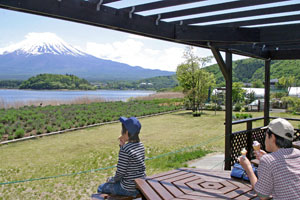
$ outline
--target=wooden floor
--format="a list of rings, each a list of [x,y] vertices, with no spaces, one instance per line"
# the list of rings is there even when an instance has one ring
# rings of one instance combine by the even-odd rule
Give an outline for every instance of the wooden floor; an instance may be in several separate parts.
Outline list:
[[[137,186],[140,190],[144,198],[151,200],[158,200],[162,199],[167,200],[167,199],[181,200],[210,199],[208,200],[217,199],[259,199],[256,195],[251,186],[248,182],[242,182],[239,180],[235,180],[230,177],[230,171],[217,171],[207,170],[192,168],[182,168],[174,170],[168,172],[136,180]]]

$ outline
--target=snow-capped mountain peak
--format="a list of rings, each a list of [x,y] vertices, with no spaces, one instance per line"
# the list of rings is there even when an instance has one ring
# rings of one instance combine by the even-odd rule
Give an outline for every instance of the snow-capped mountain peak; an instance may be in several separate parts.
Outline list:
[[[26,35],[26,39],[20,42],[7,47],[6,48],[0,49],[0,54],[6,54],[14,52],[18,55],[25,54],[29,56],[30,55],[52,54],[57,55],[64,55],[81,56],[85,56],[86,54],[78,49],[70,45],[63,41],[63,40],[53,33],[45,32],[47,33],[30,33]]]

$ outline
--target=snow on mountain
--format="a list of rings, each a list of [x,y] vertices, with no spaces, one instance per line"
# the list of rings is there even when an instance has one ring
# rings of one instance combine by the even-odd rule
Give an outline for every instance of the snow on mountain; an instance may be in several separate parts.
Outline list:
[[[52,33],[31,33],[26,36],[26,39],[18,43],[5,48],[0,49],[0,79],[8,79],[23,80],[35,75],[43,73],[67,74],[73,74],[82,78],[89,80],[136,80],[158,76],[174,75],[174,72],[147,69],[137,66],[134,67],[127,64],[117,62],[98,58],[88,54],[68,44],[54,34]]]
[[[28,55],[26,56],[33,55],[49,54],[60,55],[83,56],[87,55],[87,54],[77,49],[63,41],[63,40],[53,33],[45,32],[47,33],[30,33],[26,35],[26,39],[18,43],[12,45],[5,48],[0,49],[0,55],[3,55],[15,52],[18,55]]]

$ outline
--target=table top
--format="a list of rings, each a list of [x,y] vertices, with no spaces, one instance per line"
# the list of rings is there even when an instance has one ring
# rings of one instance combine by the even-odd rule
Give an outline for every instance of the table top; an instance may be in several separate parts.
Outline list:
[[[170,199],[174,200],[201,199],[233,199],[259,199],[256,194],[252,189],[250,183],[245,181],[230,178],[230,171],[217,171],[192,168],[182,168],[173,170],[163,173],[147,177],[144,179],[136,179],[135,181],[144,198],[151,200],[156,199],[154,200]]]

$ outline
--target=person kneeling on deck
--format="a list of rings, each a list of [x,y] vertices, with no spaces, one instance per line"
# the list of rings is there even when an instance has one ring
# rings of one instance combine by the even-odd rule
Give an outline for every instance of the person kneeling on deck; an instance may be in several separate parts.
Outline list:
[[[145,157],[145,151],[143,143],[140,142],[139,135],[141,125],[138,119],[134,117],[127,118],[123,117],[118,118],[122,124],[121,136],[119,138],[120,146],[119,157],[117,166],[117,170],[114,177],[108,178],[106,183],[102,184],[98,187],[98,193],[102,193],[115,195],[128,196],[136,197],[140,192],[136,189],[134,180],[138,178],[142,178],[146,176],[145,171],[145,165],[144,161]]]
[[[253,171],[250,163],[247,158],[239,157],[239,161],[245,170],[250,180],[252,186],[261,199],[267,199],[272,196],[274,200],[278,199],[282,200],[287,199],[300,199],[300,150],[292,148],[292,142],[294,135],[294,128],[286,119],[278,118],[271,121],[268,126],[261,128],[263,129],[267,129],[265,139],[265,145],[266,151],[271,152],[267,154],[265,151],[261,150],[255,155],[260,161],[258,168],[258,180]]]

